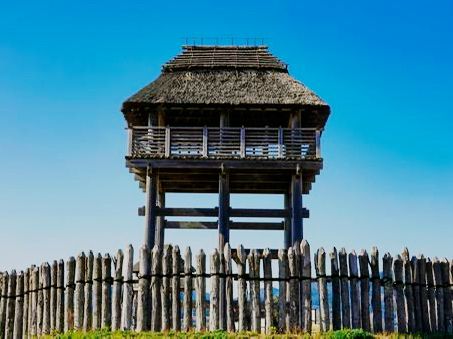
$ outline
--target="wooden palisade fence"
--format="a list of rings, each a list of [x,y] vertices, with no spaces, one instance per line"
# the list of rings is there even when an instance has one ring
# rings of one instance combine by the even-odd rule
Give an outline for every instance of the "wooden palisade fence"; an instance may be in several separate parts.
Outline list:
[[[382,267],[377,248],[373,248],[370,255],[363,250],[358,254],[335,249],[327,255],[322,247],[315,253],[313,263],[308,242],[303,241],[295,246],[277,251],[246,250],[241,246],[234,252],[227,243],[223,251],[215,250],[209,257],[209,267],[204,251],[197,253],[193,262],[190,247],[181,253],[179,247],[167,245],[162,249],[141,247],[138,254],[138,265],[134,266],[134,249],[129,245],[123,253],[120,249],[114,257],[80,253],[77,257],[29,267],[23,272],[3,272],[0,277],[0,337],[19,338],[75,329],[83,331],[102,328],[142,331],[198,331],[222,329],[229,331],[298,332],[325,331],[346,328],[361,328],[371,332],[426,333],[453,333],[452,312],[452,284],[453,262],[420,256],[411,258],[407,249],[394,258],[387,252],[382,258]],[[312,290],[319,294],[319,306],[312,301]],[[313,319],[314,309],[319,309],[319,319]],[[272,265],[272,260],[277,260],[278,265]]]

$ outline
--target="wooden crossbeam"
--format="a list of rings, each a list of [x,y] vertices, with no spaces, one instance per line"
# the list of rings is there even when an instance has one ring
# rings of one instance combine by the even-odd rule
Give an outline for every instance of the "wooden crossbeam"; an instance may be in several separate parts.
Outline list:
[[[193,216],[210,217],[214,217],[218,216],[218,208],[216,207],[214,208],[156,208],[156,214],[159,216],[170,216],[189,217]],[[230,208],[230,213],[229,213],[231,217],[271,218],[284,218],[290,216],[290,211],[283,209],[236,209]],[[303,208],[302,218],[309,218],[309,209]],[[139,215],[144,215],[144,207],[139,209]]]
[[[230,222],[229,227],[233,230],[284,230],[284,222]],[[179,221],[166,221],[165,226],[166,229],[209,229],[214,230],[218,228],[218,222],[211,222]]]

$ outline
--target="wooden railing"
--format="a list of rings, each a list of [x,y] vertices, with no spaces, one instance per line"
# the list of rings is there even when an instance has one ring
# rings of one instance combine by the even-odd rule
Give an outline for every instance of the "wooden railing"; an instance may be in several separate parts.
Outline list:
[[[129,135],[128,144],[128,156],[139,158],[143,157],[160,158],[180,157],[199,158],[228,158],[239,159],[243,158],[266,159],[320,159],[320,131],[313,128],[300,128],[296,129],[280,128],[240,128],[230,127],[226,128],[204,127],[134,127],[128,130]]]

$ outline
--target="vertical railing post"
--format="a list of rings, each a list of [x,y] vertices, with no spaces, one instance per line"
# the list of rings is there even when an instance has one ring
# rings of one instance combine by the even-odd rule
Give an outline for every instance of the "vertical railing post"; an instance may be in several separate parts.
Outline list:
[[[208,156],[208,129],[205,125],[205,127],[203,127],[203,148],[202,153],[203,157],[207,158]]]
[[[320,136],[321,132],[320,130],[316,130],[315,135],[316,153],[316,158],[321,158],[321,151]]]
[[[127,156],[132,156],[133,150],[133,129],[131,128],[127,128],[127,134],[128,138],[127,145]]]
[[[246,153],[245,136],[245,128],[243,127],[241,127],[240,134],[240,154],[241,158],[245,158]]]
[[[165,156],[167,159],[170,155],[171,151],[171,140],[170,127],[167,126],[165,129]]]
[[[278,158],[283,158],[283,131],[282,127],[279,127],[278,132]]]

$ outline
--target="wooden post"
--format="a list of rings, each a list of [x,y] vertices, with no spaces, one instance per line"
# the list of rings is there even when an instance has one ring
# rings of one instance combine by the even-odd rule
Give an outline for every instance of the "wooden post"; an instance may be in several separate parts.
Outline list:
[[[370,314],[369,309],[370,311],[369,298],[369,278],[368,261],[369,263],[368,253],[362,249],[358,257],[359,261],[360,269],[360,283],[361,299],[360,297],[361,303],[361,328],[366,331],[370,332],[371,328],[370,321]]]
[[[26,337],[28,337],[29,333],[28,329],[30,316],[29,310],[30,300],[30,272],[30,268],[27,268],[24,274],[24,288],[23,309],[23,313],[22,334]],[[0,291],[0,299],[2,294],[1,290]],[[0,274],[0,282],[1,280],[1,272]],[[1,282],[0,284],[0,289],[1,289]]]
[[[358,277],[357,256],[354,250],[348,255],[349,263],[349,267],[351,298],[351,320],[352,328],[356,329],[361,327],[361,322],[360,299],[360,295],[358,281]]]
[[[50,309],[50,290],[51,282],[50,267],[47,262],[42,265],[43,294],[43,319],[42,334],[50,334],[50,318],[51,314]]]
[[[345,248],[342,248],[339,253],[340,272],[341,290],[342,317],[342,328],[351,328],[351,317],[350,298],[348,278],[348,267],[347,254]]]
[[[92,318],[92,329],[101,329],[102,307],[102,260],[103,260],[102,256],[99,252],[93,262],[92,285],[91,284],[92,293],[92,304],[91,308]],[[89,294],[86,296],[90,297]]]
[[[138,285],[137,306],[137,323],[136,330],[140,332],[149,330],[150,326],[150,318],[151,312],[149,303],[150,299],[149,296],[151,267],[150,266],[150,256],[148,248],[145,244],[140,248],[139,255],[139,281]]]
[[[74,299],[74,328],[77,330],[82,330],[83,326],[84,297],[84,283],[86,263],[86,257],[83,251],[77,258],[76,261],[75,284],[76,283]]]
[[[259,280],[260,274],[260,258],[258,253],[254,248],[250,253],[248,257],[249,267],[250,272],[249,275],[251,279],[250,281],[251,299],[251,330],[254,332],[260,332],[261,328],[260,302],[260,284]]]
[[[121,325],[121,298],[123,278],[122,274],[123,260],[124,255],[120,248],[117,252],[115,259],[115,266],[113,287],[112,294],[112,331],[120,330]]]
[[[16,282],[17,278],[16,271],[12,270],[9,276],[8,282],[8,286],[7,295],[8,297],[6,305],[6,313],[5,328],[4,332],[5,334],[4,338],[13,338],[14,324],[15,304]]]
[[[151,299],[152,303],[151,310],[151,331],[156,332],[161,330],[162,319],[161,315],[162,310],[161,301],[161,279],[160,277],[162,273],[162,252],[160,247],[156,245],[152,251],[152,270],[151,291],[152,295]]]
[[[206,285],[205,277],[206,265],[206,256],[202,248],[199,253],[196,257],[196,272],[197,276],[196,293],[196,331],[204,331],[206,328],[205,305]],[[185,310],[189,309],[185,304]],[[185,266],[185,272],[187,267]],[[187,262],[187,255],[186,260]],[[187,265],[187,263],[184,264]]]
[[[181,276],[180,272],[181,264],[181,259],[180,250],[178,246],[174,246],[172,254],[172,283],[171,290],[172,296],[171,301],[172,299],[172,308],[171,306],[172,314],[171,316],[172,320],[172,329],[175,331],[181,331],[181,318],[180,295],[180,289],[181,291],[180,284]]]
[[[155,243],[156,244],[161,248],[163,248],[165,243],[165,216],[157,216],[156,222],[156,226]],[[165,192],[163,192],[161,187],[159,187],[158,191],[157,200],[157,204],[160,208],[164,208],[165,206]]]
[[[436,329],[438,333],[443,333],[446,331],[445,324],[444,301],[444,293],[441,264],[438,258],[436,256],[433,261],[434,280],[435,286],[436,307],[437,319]]]
[[[437,330],[436,317],[436,300],[435,295],[434,282],[433,265],[432,261],[428,258],[426,264],[426,273],[427,285],[427,289],[429,308],[429,316],[430,328],[432,332],[436,332]]]
[[[24,317],[24,307],[23,303],[24,299],[24,273],[20,272],[17,278],[15,293],[15,303],[14,316],[14,320],[13,339],[22,339],[23,335],[23,323],[26,322],[26,317]]]
[[[413,284],[414,306],[415,329],[415,332],[421,332],[423,327],[422,326],[422,311],[420,293],[420,266],[416,257],[414,255],[411,259],[412,272],[413,276]]]
[[[63,332],[64,328],[64,262],[61,258],[56,264],[57,264],[55,269],[55,265],[53,265],[55,273],[55,278],[54,282],[55,290],[55,299],[54,303],[55,311],[55,316],[54,329],[58,332]],[[30,306],[27,311],[30,312]],[[24,333],[28,333],[25,330],[24,328]]]
[[[37,332],[38,336],[42,335],[43,321],[43,286],[42,269],[42,265],[38,267],[38,287],[37,308]]]
[[[245,158],[246,156],[246,137],[245,128],[243,127],[241,127],[240,132],[240,156],[241,158]]]
[[[233,278],[232,276],[233,272],[232,267],[231,248],[228,242],[225,246],[223,254],[224,254],[225,266],[225,272],[226,276],[225,281],[226,317],[226,330],[229,332],[234,332],[235,330],[233,298]]]
[[[192,307],[193,303],[192,296],[193,285],[192,280],[192,255],[191,248],[187,247],[184,254],[184,288],[183,311],[183,328],[185,332],[189,332],[192,328]],[[198,318],[198,308],[199,298],[203,299],[204,296],[199,288],[198,283],[196,289],[197,311],[197,325],[199,321]],[[197,277],[197,282],[201,282],[201,277]],[[202,317],[203,313],[199,316]],[[197,271],[199,268],[197,265]],[[198,263],[198,256],[197,261]]]
[[[217,249],[215,249],[211,256],[210,264],[211,282],[210,304],[209,323],[209,327],[211,331],[216,331],[219,327],[219,276],[220,262],[219,253]]]
[[[296,242],[299,243],[303,240],[303,230],[302,207],[302,174],[292,175],[291,188],[291,206],[292,204],[291,213],[291,238],[292,244],[293,246]]]
[[[315,134],[316,146],[316,157],[317,159],[321,158],[321,144],[320,140],[321,132],[320,130],[316,130]]]
[[[38,299],[39,277],[39,268],[33,265],[32,270],[32,289],[33,291],[31,297],[31,322],[29,327],[31,336],[38,336],[38,327],[37,329],[38,323]],[[72,278],[72,283],[74,279],[74,269],[73,271]],[[75,259],[74,264],[73,269],[75,266]],[[71,325],[73,326],[73,321]],[[72,309],[73,311],[73,306]]]
[[[229,210],[230,204],[229,181],[229,173],[221,173],[219,176],[219,213],[218,211],[219,245],[218,249],[223,250],[225,244],[229,242]]]
[[[263,263],[264,285],[264,292],[265,314],[265,333],[270,335],[273,321],[273,303],[272,278],[272,274],[271,255],[270,251],[267,247],[263,252]]]
[[[166,332],[170,330],[171,326],[171,299],[170,301],[171,293],[171,279],[170,279],[172,264],[171,260],[172,258],[172,245],[165,245],[163,249],[162,262],[162,273],[163,273],[161,294],[162,312],[162,331]]]
[[[102,328],[111,328],[112,306],[112,285],[111,264],[112,260],[109,254],[105,254],[102,261],[102,288],[101,325]]]
[[[330,254],[331,266],[332,291],[332,327],[333,331],[341,329],[341,302],[339,272],[339,267],[337,251],[335,246]]]
[[[289,332],[289,326],[287,326],[287,318],[288,310],[286,302],[286,295],[288,294],[287,287],[287,282],[289,269],[288,262],[287,249],[280,249],[278,252],[279,276],[280,281],[279,284],[279,332]]]
[[[207,158],[208,156],[208,129],[205,125],[203,128],[203,147],[202,154],[203,158]]]
[[[452,317],[452,304],[451,287],[450,274],[449,263],[447,259],[443,259],[441,263],[442,278],[443,282],[444,290],[444,314],[445,318],[444,322],[445,328],[447,334],[452,334],[453,330]]]
[[[292,245],[291,232],[292,227],[291,224],[291,219],[289,215],[284,219],[285,230],[284,228],[284,248],[287,249]],[[289,189],[284,195],[284,208],[287,212],[291,210],[291,193]]]
[[[74,283],[75,275],[75,266],[76,262],[74,257],[70,257],[66,263],[66,285],[64,305],[64,331],[66,332],[74,328],[74,297],[75,281]],[[34,314],[33,321],[35,327],[36,322],[35,318],[36,314]],[[33,295],[36,299],[36,295],[34,292]],[[32,332],[33,335],[37,332]],[[36,289],[35,285],[33,288]]]
[[[310,245],[306,240],[302,240],[300,247],[303,262],[301,266],[302,286],[301,292],[302,296],[301,313],[301,327],[304,332],[311,333],[312,326],[312,300],[311,296],[312,292],[311,287],[311,264]]]
[[[393,282],[392,265],[393,259],[390,254],[391,253],[386,253],[383,258],[383,270],[384,292],[384,330],[387,332],[394,332],[394,317],[393,294]]]
[[[406,306],[407,326],[409,334],[415,332],[415,316],[414,303],[413,286],[412,288],[413,277],[412,268],[408,249],[405,247],[402,253],[404,272],[404,279],[405,283],[404,288],[404,293],[406,301]]]
[[[146,178],[146,187],[145,216],[145,240],[144,244],[149,248],[153,248],[155,243],[156,223],[156,213],[157,187],[157,183],[156,174],[152,173],[150,168],[148,168]]]
[[[133,272],[133,261],[134,253],[132,245],[128,245],[125,251],[123,266],[123,286],[122,301],[121,324],[121,330],[130,330],[132,327],[132,316],[133,288],[132,284]]]
[[[397,325],[398,333],[407,333],[406,321],[406,317],[405,302],[403,288],[403,261],[401,256],[398,254],[394,261],[394,269],[395,283],[394,281],[395,289],[396,308],[397,314]]]
[[[322,246],[315,255],[315,267],[318,283],[318,288],[320,304],[320,332],[326,332],[330,330],[330,322],[329,309],[327,287],[325,261],[326,254]]]
[[[51,286],[50,289],[50,328],[51,332],[55,330],[56,328],[56,313],[57,291],[57,276],[58,264],[56,260],[54,260],[51,266],[50,281]]]
[[[170,157],[171,153],[171,132],[170,127],[167,126],[165,129],[165,157],[168,158]]]
[[[97,317],[98,311],[93,309],[96,308],[94,304],[95,300],[93,298],[93,270],[94,256],[92,251],[90,250],[88,255],[86,259],[86,264],[84,292],[84,301],[83,324],[83,329],[85,332],[91,329],[93,323],[97,325],[97,321],[93,317],[93,316]],[[93,328],[99,328],[99,325]],[[92,311],[96,311],[95,315]]]
[[[422,320],[423,332],[428,333],[430,332],[429,314],[428,309],[427,291],[426,284],[426,259],[422,254],[418,259],[419,268],[420,284],[420,298],[422,314]]]
[[[5,324],[6,320],[6,313],[7,299],[8,301],[7,295],[8,283],[9,277],[8,272],[5,271],[2,276],[1,292],[0,309],[0,338],[4,337]]]
[[[372,306],[372,313],[373,333],[382,333],[382,317],[381,294],[381,284],[380,280],[379,259],[379,252],[377,247],[373,247],[371,252],[370,265],[371,270],[372,292],[371,300]]]
[[[238,328],[239,331],[246,331],[246,281],[245,277],[246,273],[246,255],[245,250],[241,244],[237,250],[237,259],[238,281],[238,307],[239,309]]]

